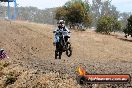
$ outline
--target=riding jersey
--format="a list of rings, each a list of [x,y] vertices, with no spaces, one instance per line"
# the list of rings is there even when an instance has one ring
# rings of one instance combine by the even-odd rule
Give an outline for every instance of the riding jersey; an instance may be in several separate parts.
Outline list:
[[[69,29],[65,27],[66,28],[63,28],[59,29],[59,28],[55,30],[54,29],[55,35],[54,40],[55,44],[57,42],[59,42],[59,32],[61,32],[64,36],[65,37],[70,38],[70,33]]]
[[[59,32],[63,32],[61,33],[65,36],[69,36],[70,38],[70,33],[69,29],[65,27],[66,28],[56,29],[55,32],[55,36],[59,35]]]

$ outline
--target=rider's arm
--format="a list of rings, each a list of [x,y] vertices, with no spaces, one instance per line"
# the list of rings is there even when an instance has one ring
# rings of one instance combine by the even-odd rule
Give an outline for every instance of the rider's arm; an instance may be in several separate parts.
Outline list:
[[[71,33],[69,29],[67,28],[65,28],[68,33]]]
[[[59,30],[57,29],[52,32],[55,33],[55,34],[59,32]]]
[[[54,35],[58,35],[59,31],[58,29],[57,29],[52,32],[56,34]]]

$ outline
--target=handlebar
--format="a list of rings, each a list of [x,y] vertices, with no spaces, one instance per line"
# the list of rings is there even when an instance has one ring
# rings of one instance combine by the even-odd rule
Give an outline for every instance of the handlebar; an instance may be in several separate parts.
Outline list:
[[[65,33],[65,31],[60,31],[57,33]],[[56,33],[56,31],[53,31],[53,33]],[[67,33],[72,33],[70,31]]]

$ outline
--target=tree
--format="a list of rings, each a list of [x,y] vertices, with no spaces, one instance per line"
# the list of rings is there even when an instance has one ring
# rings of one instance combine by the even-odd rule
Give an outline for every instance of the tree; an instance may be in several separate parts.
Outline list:
[[[97,28],[96,32],[105,33],[106,34],[110,34],[110,32],[116,31],[120,29],[121,28],[121,24],[120,23],[115,17],[107,16],[103,16],[98,20],[97,24]]]
[[[95,26],[96,28],[97,21],[99,18],[105,15],[106,16],[115,16],[113,17],[118,18],[119,17],[119,13],[114,5],[111,5],[111,0],[101,1],[103,0],[92,0],[92,5],[90,11],[91,9],[92,19],[93,19],[92,26]]]
[[[127,35],[125,37],[129,36],[130,34],[132,38],[132,14],[127,20],[128,22],[126,28],[124,29],[124,33]]]
[[[124,12],[119,14],[119,19],[121,23],[122,27],[121,29],[124,30],[122,29],[126,28],[127,23],[127,19],[130,17],[131,13],[126,12],[128,13]]]
[[[57,9],[55,12],[57,14],[55,15],[55,19],[59,20],[63,18],[63,19],[67,20],[66,19],[67,10],[63,7],[60,7],[58,8]]]
[[[71,24],[74,25],[79,24],[83,24],[83,23],[88,26],[91,22],[90,16],[88,12],[89,12],[89,9],[90,7],[88,2],[80,0],[73,0],[66,2],[64,6],[57,9],[56,12],[55,18],[58,20],[58,19],[63,18],[65,21],[66,19],[67,24]]]
[[[0,17],[4,18],[5,16],[6,18],[7,13],[7,9],[4,8],[4,5],[1,1],[0,3]]]
[[[90,26],[92,22],[92,17],[91,19],[92,16],[87,14],[87,16],[86,14],[83,20],[84,21],[84,25],[85,27],[89,27]]]
[[[84,9],[82,5],[80,4],[82,3],[75,2],[72,6],[71,4],[71,7],[69,7],[68,11],[69,9],[67,16],[68,21],[72,23],[73,24],[78,23],[82,23],[83,21],[84,16],[85,12],[84,14]]]

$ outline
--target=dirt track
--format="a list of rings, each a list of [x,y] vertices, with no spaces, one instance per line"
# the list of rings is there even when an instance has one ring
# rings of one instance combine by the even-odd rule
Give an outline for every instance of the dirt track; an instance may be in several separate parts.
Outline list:
[[[23,67],[25,68],[37,70],[39,72],[45,73],[47,71],[52,72],[50,71],[57,72],[58,72],[62,74],[67,74],[74,79],[75,79],[76,74],[76,68],[81,64],[85,65],[86,67],[87,72],[91,74],[92,73],[107,74],[111,73],[112,74],[118,74],[122,73],[127,74],[131,74],[132,76],[132,43],[129,41],[124,41],[119,39],[114,36],[103,35],[95,33],[96,32],[90,31],[80,32],[72,31],[71,36],[71,41],[73,49],[73,55],[69,58],[64,53],[61,60],[55,60],[54,57],[54,47],[52,43],[53,41],[53,32],[52,32],[55,27],[50,25],[47,25],[24,22],[11,22],[1,21],[0,24],[0,48],[4,48],[7,52],[10,58],[11,59],[9,59],[12,64],[18,64]]]

